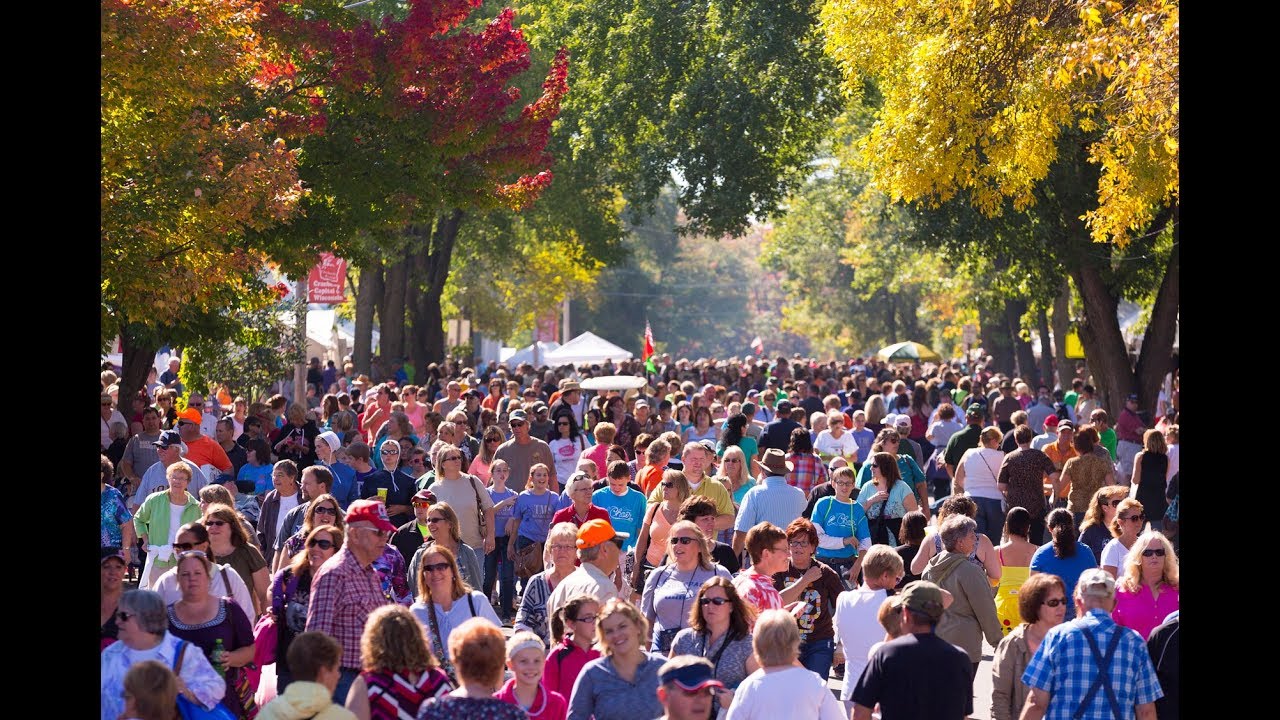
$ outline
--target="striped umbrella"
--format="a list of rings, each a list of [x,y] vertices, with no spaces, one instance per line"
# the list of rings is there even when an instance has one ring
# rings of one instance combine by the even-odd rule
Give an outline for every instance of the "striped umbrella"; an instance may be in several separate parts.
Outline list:
[[[932,362],[939,363],[943,360],[938,354],[922,344],[911,341],[905,341],[882,348],[877,354],[878,358],[887,362],[896,363],[923,362]]]

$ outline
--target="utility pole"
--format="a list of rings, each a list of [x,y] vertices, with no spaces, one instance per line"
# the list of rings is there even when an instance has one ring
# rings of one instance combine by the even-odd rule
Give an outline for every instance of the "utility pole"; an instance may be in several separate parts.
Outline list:
[[[307,373],[306,360],[307,339],[306,330],[307,308],[307,286],[308,276],[305,270],[296,283],[296,292],[298,304],[296,314],[297,333],[302,338],[297,353],[294,371],[293,395],[295,403],[301,403],[305,409],[306,397],[306,377]]]

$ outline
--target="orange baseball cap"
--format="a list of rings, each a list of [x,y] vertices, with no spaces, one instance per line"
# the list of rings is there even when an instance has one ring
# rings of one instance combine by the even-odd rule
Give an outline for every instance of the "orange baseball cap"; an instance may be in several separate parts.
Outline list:
[[[576,546],[581,549],[591,548],[616,538],[629,539],[629,533],[617,532],[607,520],[597,518],[584,523],[579,529],[577,535]]]
[[[202,416],[199,410],[190,407],[178,413],[177,414],[177,419],[189,421],[197,425],[200,425],[202,421]]]

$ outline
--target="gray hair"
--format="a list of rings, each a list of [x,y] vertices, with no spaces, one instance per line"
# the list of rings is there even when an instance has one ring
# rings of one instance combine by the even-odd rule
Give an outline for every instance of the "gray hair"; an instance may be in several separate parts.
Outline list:
[[[168,620],[164,600],[159,593],[149,590],[134,589],[124,592],[118,603],[118,609],[131,614],[135,617],[140,630],[162,637],[168,630]]]
[[[601,543],[588,548],[579,548],[577,551],[577,555],[580,561],[585,562],[595,562],[599,557],[603,543]]]
[[[977,524],[973,519],[965,515],[951,515],[944,521],[939,531],[940,538],[945,549],[949,552],[953,552],[957,543],[976,530]]]

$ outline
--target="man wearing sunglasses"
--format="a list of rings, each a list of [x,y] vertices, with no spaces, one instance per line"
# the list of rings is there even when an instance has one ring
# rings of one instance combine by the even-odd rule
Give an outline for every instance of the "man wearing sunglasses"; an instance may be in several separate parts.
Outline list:
[[[1145,642],[1136,631],[1118,625],[1112,618],[1116,595],[1115,581],[1106,571],[1094,568],[1080,574],[1074,593],[1077,618],[1049,630],[1020,679],[1032,689],[1020,717],[1024,720],[1039,720],[1048,714],[1058,717],[1135,717],[1144,720],[1156,720],[1155,702],[1164,695]]]
[[[507,486],[518,493],[527,488],[529,470],[535,463],[542,463],[554,468],[554,460],[548,443],[531,435],[528,416],[523,409],[517,409],[510,412],[509,423],[514,436],[496,449],[494,457],[506,461],[510,469],[510,475]],[[559,491],[558,484],[553,476],[553,490]]]
[[[377,500],[364,499],[353,502],[346,514],[346,537],[342,548],[318,569],[314,571],[305,630],[325,632],[342,644],[339,680],[333,694],[334,702],[345,702],[351,685],[361,668],[361,638],[366,620],[372,611],[389,602],[383,592],[381,577],[372,564],[383,554],[389,535],[397,529],[389,518],[383,504]]]
[[[578,531],[576,543],[580,566],[559,583],[548,598],[546,605],[549,618],[570,599],[580,594],[592,595],[602,606],[609,598],[618,597],[617,588],[612,578],[622,556],[622,548],[630,535],[616,532],[607,519],[592,519],[583,524]]]

